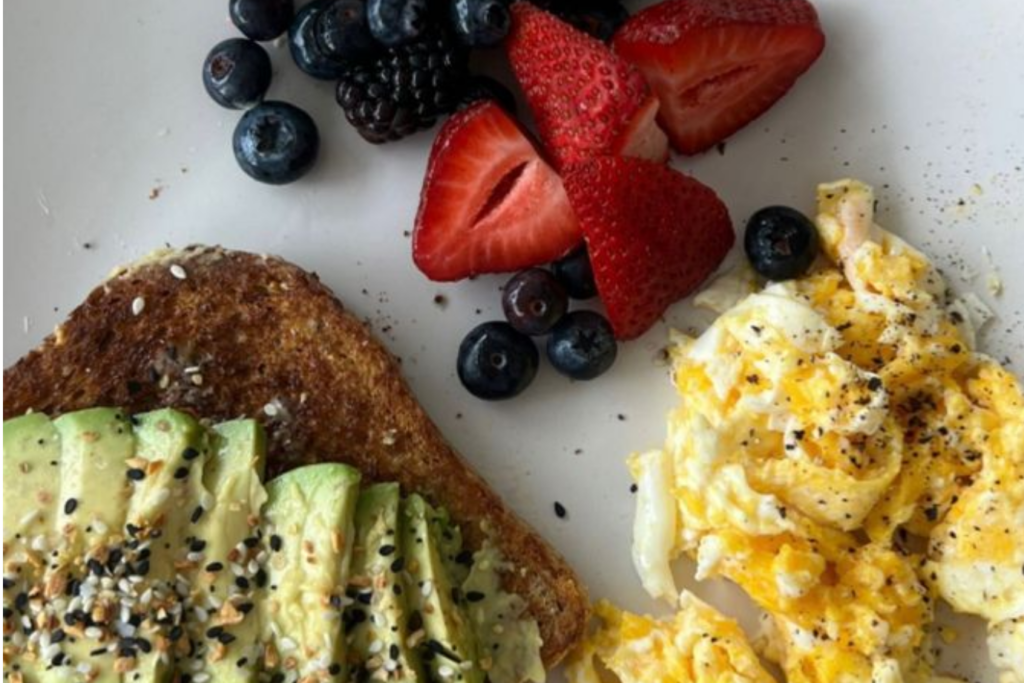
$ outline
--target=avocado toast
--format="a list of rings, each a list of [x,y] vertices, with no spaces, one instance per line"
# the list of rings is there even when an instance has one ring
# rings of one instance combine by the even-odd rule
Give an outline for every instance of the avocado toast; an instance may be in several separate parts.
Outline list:
[[[217,423],[243,416],[257,418],[266,428],[266,468],[268,480],[305,464],[332,462],[346,463],[359,473],[364,484],[396,482],[404,495],[417,494],[450,517],[471,553],[490,548],[506,561],[496,566],[503,590],[520,601],[539,629],[544,664],[551,668],[577,643],[585,628],[588,606],[584,588],[563,559],[531,529],[518,519],[476,473],[452,450],[409,392],[394,360],[313,275],[279,259],[213,248],[195,247],[180,251],[163,251],[111,275],[42,346],[5,371],[4,419],[34,411],[52,416],[100,405],[121,406],[128,415],[170,406]]]

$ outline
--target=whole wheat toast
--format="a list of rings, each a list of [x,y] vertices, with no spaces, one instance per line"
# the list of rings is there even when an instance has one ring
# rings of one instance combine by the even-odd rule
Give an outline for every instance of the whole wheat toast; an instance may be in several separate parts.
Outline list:
[[[179,251],[164,250],[110,275],[41,346],[4,371],[3,419],[33,410],[53,415],[97,405],[123,406],[136,413],[167,405],[193,411],[200,416],[220,421],[243,416],[260,418],[268,430],[268,476],[311,461],[338,460],[358,468],[368,481],[395,481],[447,509],[462,528],[469,547],[479,547],[488,532],[517,569],[502,577],[507,589],[524,597],[544,639],[542,656],[549,669],[561,660],[584,634],[589,607],[585,589],[561,556],[503,504],[497,495],[448,444],[408,390],[395,360],[319,281],[316,276],[280,259],[208,247],[192,247]]]

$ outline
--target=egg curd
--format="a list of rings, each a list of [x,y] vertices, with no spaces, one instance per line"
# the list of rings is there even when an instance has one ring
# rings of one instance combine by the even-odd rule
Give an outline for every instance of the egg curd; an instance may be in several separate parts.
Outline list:
[[[584,647],[582,660],[600,659],[625,681],[773,680],[746,656],[750,649],[735,625],[685,593],[679,600],[669,564],[683,553],[696,560],[696,579],[724,576],[742,587],[765,612],[760,653],[780,666],[790,683],[901,682],[934,681],[930,635],[936,598],[989,621],[989,653],[1004,683],[1024,683],[1024,399],[1018,380],[996,362],[974,350],[976,330],[988,314],[977,298],[954,299],[939,273],[924,255],[873,223],[873,190],[860,182],[849,180],[819,186],[817,224],[825,259],[805,277],[747,294],[737,286],[713,288],[718,303],[734,294],[728,308],[700,338],[676,338],[673,378],[683,400],[669,417],[666,447],[630,457],[629,466],[639,489],[633,542],[635,566],[648,593],[680,605],[675,622],[659,622],[598,607],[603,624]],[[736,656],[703,657],[703,641],[685,635],[690,627],[721,640]],[[573,682],[591,681],[577,663]],[[693,661],[716,671],[706,679]]]

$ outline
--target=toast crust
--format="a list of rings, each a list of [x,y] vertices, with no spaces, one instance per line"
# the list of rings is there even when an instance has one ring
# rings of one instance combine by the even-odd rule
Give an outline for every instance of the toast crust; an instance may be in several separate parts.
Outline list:
[[[334,460],[357,467],[368,481],[397,481],[406,492],[415,491],[449,510],[471,547],[479,547],[488,534],[516,567],[502,577],[507,589],[523,597],[543,636],[542,656],[548,669],[557,664],[583,637],[590,609],[585,589],[566,561],[531,528],[514,515],[477,473],[450,446],[410,392],[393,357],[315,276],[282,259],[197,245],[179,251],[163,250],[111,274],[41,345],[4,372],[3,419],[33,410],[53,415],[98,405],[117,405],[137,413],[165,406],[190,410],[207,419],[224,420],[245,416],[260,418],[268,432],[268,477],[305,463]]]

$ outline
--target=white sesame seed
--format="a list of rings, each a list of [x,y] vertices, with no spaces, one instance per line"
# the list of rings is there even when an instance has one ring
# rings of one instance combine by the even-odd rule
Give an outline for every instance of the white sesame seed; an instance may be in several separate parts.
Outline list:
[[[205,673],[199,673],[194,676],[192,680],[196,683],[205,683],[211,679],[210,674],[203,672]]]
[[[278,413],[278,406],[274,403],[266,403],[263,408],[263,412],[269,417],[275,417]]]
[[[86,677],[90,675],[92,671],[92,665],[87,662],[82,662],[77,665],[76,670],[81,675]]]
[[[200,552],[189,552],[186,556],[187,561],[197,563],[201,562],[204,558],[204,554]]]
[[[101,629],[94,626],[89,626],[84,631],[84,635],[88,638],[94,640],[98,640],[102,637],[103,633]]]
[[[29,525],[33,523],[38,518],[41,513],[41,510],[37,508],[24,515],[19,521],[19,526],[24,527]]]
[[[193,610],[197,621],[201,623],[205,623],[209,618],[208,612],[200,607],[194,607]]]
[[[143,605],[148,605],[151,601],[153,597],[153,588],[147,588],[140,597],[140,603]]]
[[[474,666],[474,662],[470,660],[465,660],[459,664],[459,668],[464,671],[472,670]]]
[[[42,552],[46,550],[46,538],[41,534],[36,536],[32,539],[31,548],[38,552]]]
[[[134,298],[131,303],[131,311],[133,315],[138,316],[144,311],[146,303],[143,297],[139,296]]]
[[[214,506],[214,498],[212,494],[208,491],[203,491],[200,498],[200,504],[204,510],[211,510]]]
[[[433,589],[433,585],[432,581],[428,579],[424,581],[421,590],[423,597],[429,597],[432,593]]]
[[[184,368],[183,372],[187,375],[194,374],[200,372],[200,366],[191,366]]]
[[[171,275],[177,279],[182,280],[186,279],[187,275],[186,271],[181,265],[177,264],[170,265],[170,271]]]
[[[384,662],[383,666],[386,671],[390,673],[396,671],[398,667],[398,663],[393,660],[389,659]]]
[[[438,669],[438,673],[443,677],[448,678],[452,677],[455,673],[454,669],[448,665],[443,665]]]
[[[383,650],[384,646],[383,641],[379,640],[374,640],[370,645],[368,649],[369,654],[373,655],[379,653]]]
[[[294,651],[297,647],[297,643],[290,638],[286,637],[280,640],[280,646],[282,651]]]
[[[102,535],[108,532],[109,528],[103,521],[97,518],[92,521],[91,525],[96,533]]]
[[[60,652],[61,648],[59,644],[55,643],[47,646],[42,650],[42,655],[45,660],[50,660]]]
[[[229,567],[232,572],[235,576],[243,576],[245,572],[244,568],[240,565],[236,563],[230,563]]]

